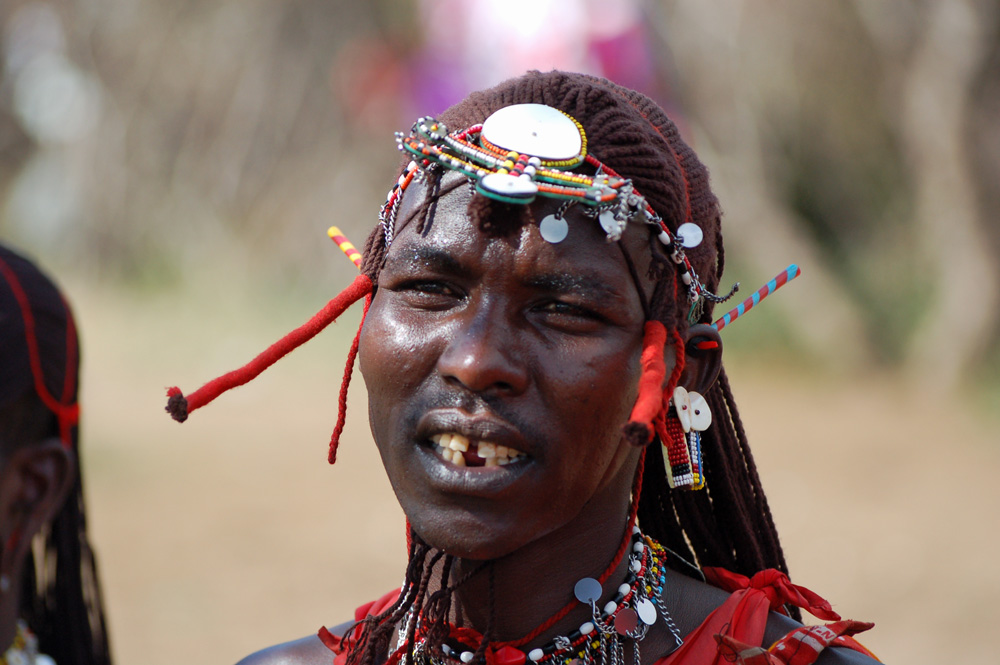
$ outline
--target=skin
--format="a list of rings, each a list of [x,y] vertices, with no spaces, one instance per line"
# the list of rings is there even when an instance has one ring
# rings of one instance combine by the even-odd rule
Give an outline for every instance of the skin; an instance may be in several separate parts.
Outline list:
[[[641,451],[622,438],[621,430],[635,402],[645,315],[638,289],[649,299],[653,284],[644,278],[649,259],[649,230],[641,224],[630,225],[618,247],[607,242],[597,223],[572,207],[568,214],[570,235],[559,245],[545,242],[532,222],[508,237],[485,237],[466,216],[470,190],[462,186],[440,198],[433,219],[422,235],[408,219],[423,197],[415,185],[405,196],[398,218],[404,221],[390,249],[361,335],[360,366],[368,388],[371,429],[392,487],[413,528],[429,543],[458,557],[457,576],[490,558],[496,579],[496,639],[514,639],[529,632],[565,604],[566,593],[580,577],[600,575],[621,543],[632,482]],[[524,452],[527,457],[506,467],[461,467],[440,457],[430,437],[443,432],[459,432],[471,438],[495,441]],[[689,632],[729,596],[725,592],[672,572],[664,599],[683,634]],[[329,662],[329,653],[314,636],[254,654],[240,665]],[[690,390],[705,392],[719,373],[721,348],[688,357],[681,383]],[[455,594],[467,619],[481,630],[487,622],[487,575],[476,575]],[[673,642],[662,621],[656,623],[640,646],[646,663],[670,651]],[[539,645],[557,634],[566,634],[588,618],[589,610],[580,607],[536,641]],[[774,615],[766,639],[776,639],[798,624]],[[537,221],[557,208],[555,201],[539,200],[530,206]],[[720,340],[715,329],[700,325],[687,331],[687,336]],[[829,651],[820,663],[868,662]],[[639,285],[631,276],[622,250],[635,262]],[[626,557],[610,579],[625,578]],[[664,353],[668,374],[674,363],[672,347]],[[618,584],[605,584],[607,601]]]
[[[71,488],[76,469],[74,457],[55,437],[37,443],[10,447],[13,451],[0,460],[0,545],[4,545],[0,559],[0,573],[7,575],[11,583],[10,590],[0,596],[0,654],[7,649],[13,640],[18,613],[21,571],[33,537],[58,512]],[[20,533],[10,550],[5,546],[14,532]]]

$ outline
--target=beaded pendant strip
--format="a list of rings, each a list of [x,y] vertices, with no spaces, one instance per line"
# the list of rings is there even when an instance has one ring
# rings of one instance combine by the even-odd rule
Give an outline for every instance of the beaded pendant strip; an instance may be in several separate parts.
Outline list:
[[[414,157],[389,193],[380,213],[380,223],[384,231],[386,247],[390,246],[395,234],[396,217],[402,194],[416,176],[441,167],[464,174],[480,194],[495,200],[522,205],[530,203],[539,195],[582,205],[585,212],[598,220],[610,241],[618,241],[630,220],[637,219],[657,227],[659,239],[681,271],[681,279],[687,288],[694,317],[702,300],[723,301],[735,294],[736,287],[725,297],[716,296],[702,284],[684,251],[699,245],[703,236],[701,228],[690,222],[682,223],[674,235],[628,179],[623,178],[588,152],[586,133],[578,121],[562,111],[540,104],[520,104],[502,108],[488,117],[484,123],[451,133],[444,124],[431,117],[420,117],[407,134],[396,133],[398,148]],[[563,218],[565,205],[554,215],[547,216],[540,224],[541,235],[550,242],[559,242],[566,237],[568,226]],[[570,170],[585,163],[597,170],[593,176]]]
[[[503,646],[495,651],[494,662],[498,665],[523,665],[527,663],[551,665],[625,665],[625,647],[631,642],[634,665],[641,665],[639,645],[659,615],[674,638],[676,650],[684,641],[661,599],[665,582],[667,550],[656,541],[644,535],[635,526],[627,577],[619,587],[616,595],[601,608],[597,605],[603,592],[601,584],[594,578],[582,578],[573,589],[578,601],[591,607],[591,619],[568,635],[556,637],[546,645],[525,652],[510,646]],[[443,657],[430,654],[419,623],[416,629],[417,639],[413,651],[414,660],[422,665],[468,665],[474,658],[474,652],[465,648],[470,645],[446,644],[441,648]],[[409,622],[420,619],[412,610],[399,632],[397,649],[404,648]]]

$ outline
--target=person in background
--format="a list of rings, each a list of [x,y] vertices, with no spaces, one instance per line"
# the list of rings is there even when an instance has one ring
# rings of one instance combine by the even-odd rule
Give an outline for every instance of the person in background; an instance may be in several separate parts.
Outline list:
[[[73,315],[60,290],[29,260],[0,244],[0,665],[109,665],[111,661],[95,560],[87,536],[79,447],[79,416],[78,393],[79,347]]]

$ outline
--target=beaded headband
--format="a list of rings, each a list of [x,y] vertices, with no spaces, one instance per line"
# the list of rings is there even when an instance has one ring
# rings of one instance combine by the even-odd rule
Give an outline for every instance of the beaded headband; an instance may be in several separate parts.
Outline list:
[[[394,239],[396,218],[403,192],[418,175],[442,168],[462,173],[473,183],[477,192],[489,198],[508,203],[527,205],[538,196],[560,199],[568,204],[541,220],[539,227],[543,239],[553,243],[561,242],[568,234],[568,225],[563,216],[569,204],[582,204],[585,213],[597,219],[610,241],[618,241],[630,220],[638,219],[657,228],[658,236],[674,263],[678,265],[694,313],[702,299],[721,302],[732,296],[738,285],[725,297],[715,295],[700,281],[684,251],[702,243],[703,231],[695,223],[685,222],[673,234],[629,179],[622,177],[587,151],[587,137],[582,125],[569,114],[543,104],[519,104],[502,108],[491,115],[481,124],[453,133],[441,122],[430,116],[418,118],[407,135],[396,133],[398,148],[414,157],[387,196],[379,216],[387,249]],[[596,169],[594,176],[571,170],[585,163]]]

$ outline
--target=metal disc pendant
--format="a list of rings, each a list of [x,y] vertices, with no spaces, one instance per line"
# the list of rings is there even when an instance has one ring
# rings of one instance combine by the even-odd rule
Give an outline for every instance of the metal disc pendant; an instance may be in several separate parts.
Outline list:
[[[621,635],[626,635],[635,630],[638,624],[638,616],[635,610],[626,607],[618,612],[614,621],[614,627],[617,633]]]
[[[554,244],[562,242],[568,236],[568,224],[566,220],[553,214],[549,214],[542,219],[539,225],[540,234],[545,241]]]
[[[575,596],[579,602],[587,604],[598,601],[603,591],[600,582],[593,578],[586,577],[579,580],[574,587],[574,592]]]
[[[703,231],[698,225],[688,222],[679,226],[677,230],[676,235],[680,237],[682,245],[686,248],[694,248],[701,244],[703,237]]]
[[[636,611],[641,621],[647,625],[651,625],[656,621],[657,613],[654,605],[648,598],[641,598],[636,605]]]
[[[479,180],[477,186],[478,191],[492,198],[515,203],[526,203],[531,201],[537,193],[538,189],[536,184],[527,177],[520,177],[509,174],[495,173],[489,173]]]
[[[616,237],[620,236],[620,231],[618,223],[613,212],[609,210],[605,210],[599,214],[599,222],[602,228],[609,237]]]

